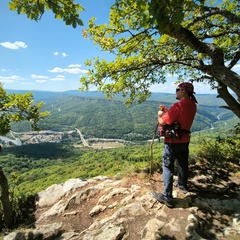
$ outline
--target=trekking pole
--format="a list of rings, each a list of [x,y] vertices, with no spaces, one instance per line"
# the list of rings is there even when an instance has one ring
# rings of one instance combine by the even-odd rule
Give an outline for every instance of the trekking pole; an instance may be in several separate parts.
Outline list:
[[[157,124],[154,131],[152,141],[150,145],[150,179],[152,174],[153,158],[153,149],[152,149],[156,134],[159,124],[159,123],[157,120]],[[159,106],[159,110],[163,112],[166,112],[167,110],[166,106],[162,104]]]
[[[150,177],[151,179],[152,172],[153,158],[153,151],[152,147],[153,149],[153,144],[155,139],[156,133],[159,125],[158,121],[157,124],[153,133],[152,141],[150,145]]]

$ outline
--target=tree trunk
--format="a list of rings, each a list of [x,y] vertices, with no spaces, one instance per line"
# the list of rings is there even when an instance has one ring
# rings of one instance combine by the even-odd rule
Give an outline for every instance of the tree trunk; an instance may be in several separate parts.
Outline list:
[[[9,194],[9,187],[7,179],[1,167],[0,168],[0,180],[1,194],[0,199],[2,203],[3,208],[4,220],[6,227],[11,228],[13,225],[13,216],[12,205],[10,201]]]
[[[199,70],[210,75],[213,79],[218,85],[218,90],[219,97],[223,99],[227,105],[226,109],[227,108],[233,112],[240,119],[240,105],[239,101],[240,91],[240,79],[239,75],[224,65],[224,54],[222,50],[214,44],[210,44],[202,42],[189,30],[182,27],[175,31],[171,27],[170,30],[166,31],[166,34],[172,37],[177,39],[187,45],[193,50],[202,53],[207,54],[211,60],[212,65],[199,65],[198,70]],[[237,99],[234,98],[232,94],[229,93],[227,87],[233,91],[237,95]]]

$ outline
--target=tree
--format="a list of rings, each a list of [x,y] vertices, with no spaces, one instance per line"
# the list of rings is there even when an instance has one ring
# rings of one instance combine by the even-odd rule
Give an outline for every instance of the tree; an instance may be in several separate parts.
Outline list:
[[[1,125],[0,131],[0,135],[6,135],[10,131],[11,127],[11,122],[17,122],[26,120],[31,122],[31,124],[34,130],[39,130],[37,126],[38,121],[50,114],[47,112],[40,112],[42,105],[42,101],[34,105],[33,97],[32,93],[18,94],[8,94],[3,88],[1,83],[0,85],[0,127]],[[2,203],[5,225],[10,228],[13,226],[13,211],[11,201],[9,197],[9,188],[7,179],[1,167],[0,168],[0,186],[1,190],[0,199]],[[0,146],[0,150],[2,149]]]
[[[178,75],[178,81],[189,80],[197,82],[205,82],[218,91],[218,96],[224,100],[227,107],[240,118],[240,76],[232,69],[239,62],[240,54],[240,30],[239,26],[240,20],[239,2],[235,0],[225,0],[218,4],[214,1],[196,0],[167,0],[163,1],[155,0],[116,0],[110,10],[110,24],[97,25],[94,18],[89,21],[89,27],[84,32],[84,36],[91,40],[103,50],[115,55],[115,60],[109,61],[97,57],[84,63],[91,68],[87,75],[81,78],[82,85],[81,90],[88,90],[91,85],[95,85],[109,96],[121,93],[125,96],[129,95],[129,102],[136,100],[140,102],[145,101],[150,95],[149,87],[154,84],[166,82],[166,73]]]
[[[11,200],[10,202],[9,195],[10,197],[8,181],[1,167],[0,168],[0,180],[1,192],[0,199],[2,203],[3,208],[4,220],[7,227],[11,228],[13,225],[13,214]]]
[[[32,93],[18,94],[8,94],[3,88],[2,84],[0,84],[0,124],[1,126],[0,131],[0,135],[5,135],[10,132],[11,126],[11,122],[18,122],[23,121],[25,120],[30,121],[31,125],[34,130],[39,130],[38,126],[37,125],[40,120],[49,115],[49,113],[45,111],[41,112],[41,107],[42,109],[43,102],[40,102],[35,105],[34,103],[34,99]]]
[[[76,4],[75,5],[74,0],[60,0],[62,1],[56,0],[11,0],[9,3],[10,10],[17,11],[18,14],[26,14],[28,18],[37,21],[41,20],[42,15],[44,14],[46,10],[48,11],[52,10],[54,14],[56,19],[58,19],[63,20],[66,24],[67,25],[71,25],[75,28],[80,25],[81,27],[83,24],[82,20],[78,17],[80,17],[80,11],[84,10],[82,6],[80,4]]]

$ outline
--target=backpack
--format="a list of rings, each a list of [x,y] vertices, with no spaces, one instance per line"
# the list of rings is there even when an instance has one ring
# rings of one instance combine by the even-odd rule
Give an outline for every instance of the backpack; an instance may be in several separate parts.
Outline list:
[[[167,125],[160,125],[158,129],[159,133],[160,138],[162,136],[163,136],[167,138],[177,139],[181,138],[181,133],[180,124],[177,122],[172,123],[174,124],[169,125],[165,124]]]

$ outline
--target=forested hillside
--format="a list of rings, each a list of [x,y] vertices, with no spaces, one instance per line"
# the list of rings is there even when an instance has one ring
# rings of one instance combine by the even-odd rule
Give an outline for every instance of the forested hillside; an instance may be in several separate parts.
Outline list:
[[[118,138],[129,140],[145,140],[151,138],[157,123],[157,112],[159,104],[165,104],[168,108],[175,100],[175,94],[154,93],[149,100],[141,104],[134,104],[129,107],[126,106],[124,99],[118,96],[113,99],[106,99],[104,95],[100,92],[88,92],[82,93],[78,91],[69,91],[64,93],[48,92],[34,92],[36,101],[44,101],[44,110],[51,111],[51,116],[46,118],[40,124],[41,130],[68,131],[77,128],[87,137]],[[238,121],[233,113],[219,106],[224,103],[214,95],[197,95],[199,103],[196,117],[192,127],[192,132],[210,129],[217,126],[220,127],[230,128]],[[29,123],[23,123],[21,124],[13,124],[13,130],[17,132],[31,131]]]

